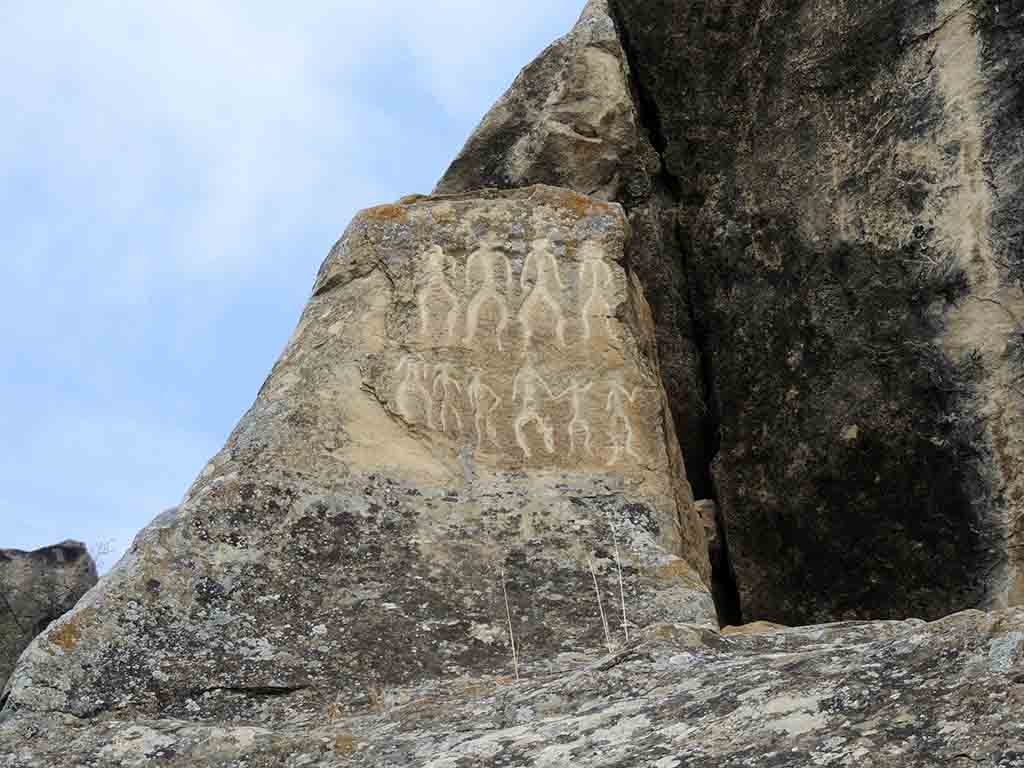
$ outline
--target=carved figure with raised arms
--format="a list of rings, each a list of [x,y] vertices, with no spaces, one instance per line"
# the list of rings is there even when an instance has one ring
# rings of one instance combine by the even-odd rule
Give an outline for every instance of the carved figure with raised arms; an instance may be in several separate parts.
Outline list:
[[[590,425],[585,412],[585,400],[587,393],[593,388],[593,382],[588,382],[584,385],[574,378],[568,388],[555,399],[561,400],[567,397],[571,398],[572,416],[567,428],[570,442],[570,455],[575,454],[578,434],[582,433],[583,443],[583,450],[588,454],[593,454],[591,443],[592,437]]]
[[[471,407],[474,412],[477,437],[477,450],[482,450],[485,436],[490,440],[494,447],[500,449],[500,445],[498,441],[496,425],[494,423],[494,414],[502,404],[502,398],[488,385],[482,379],[483,372],[478,366],[471,369],[472,376],[467,387],[467,393]]]
[[[522,404],[514,423],[514,430],[517,443],[528,460],[532,455],[526,435],[526,427],[533,424],[541,435],[548,454],[554,452],[554,428],[543,414],[540,405],[540,390],[545,391],[550,399],[555,399],[551,389],[529,361],[519,371],[513,379],[513,401],[521,399]]]
[[[434,245],[426,252],[426,283],[417,295],[421,324],[421,336],[428,340],[432,335],[432,318],[436,323],[439,314],[443,313],[448,344],[454,343],[460,304],[460,299],[449,281],[445,271],[447,267],[453,274],[456,268],[454,259],[445,253],[440,246]]]
[[[607,463],[609,467],[618,462],[624,454],[638,461],[642,461],[642,458],[633,447],[633,430],[631,420],[626,410],[626,401],[632,404],[636,402],[637,388],[635,387],[629,392],[620,381],[613,380],[609,385],[609,391],[606,402],[606,411],[611,414],[612,446],[612,455]]]
[[[512,282],[512,271],[508,258],[500,251],[488,246],[481,246],[470,255],[466,267],[466,287],[468,293],[474,280],[479,279],[480,286],[468,305],[467,312],[466,345],[472,346],[478,329],[481,310],[489,304],[493,305],[499,314],[495,332],[498,350],[503,351],[502,338],[509,321],[509,312],[505,297],[499,290],[499,285],[495,275],[496,266],[499,270],[503,290],[506,294]]]
[[[555,336],[559,345],[565,348],[565,329],[566,323],[561,304],[561,292],[564,287],[557,260],[551,249],[550,241],[543,239],[533,240],[533,247],[526,257],[520,277],[520,285],[525,297],[520,307],[518,318],[522,326],[524,347],[528,345],[536,330],[533,324],[536,320],[534,311],[539,308],[547,311],[543,316],[549,316],[553,323]]]

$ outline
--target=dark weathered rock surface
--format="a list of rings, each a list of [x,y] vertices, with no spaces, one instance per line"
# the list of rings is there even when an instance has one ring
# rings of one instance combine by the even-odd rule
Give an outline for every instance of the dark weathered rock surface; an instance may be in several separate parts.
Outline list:
[[[720,450],[714,474],[744,616],[792,623],[854,617],[938,616],[960,608],[1017,601],[1022,433],[1019,364],[1013,356],[1024,307],[1012,267],[1021,236],[1021,13],[1021,2],[990,3],[817,0],[813,2],[614,0],[614,7],[648,119],[678,199],[678,229],[698,333],[702,335]]]
[[[6,682],[18,658],[32,640],[52,622],[70,610],[85,593],[97,583],[97,568],[83,543],[66,541],[59,544],[30,552],[8,549],[0,550],[0,688]]]

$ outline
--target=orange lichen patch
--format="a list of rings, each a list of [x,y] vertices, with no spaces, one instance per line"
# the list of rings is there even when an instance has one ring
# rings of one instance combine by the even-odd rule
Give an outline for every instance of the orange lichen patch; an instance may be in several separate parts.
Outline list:
[[[676,559],[669,563],[658,567],[654,569],[653,574],[656,578],[667,580],[681,580],[699,587],[702,583],[697,572],[692,566],[682,559]]]
[[[578,217],[583,217],[600,213],[609,213],[613,210],[612,206],[606,203],[592,199],[569,190],[559,190],[552,194],[562,206],[569,209]]]
[[[334,747],[335,754],[352,754],[355,750],[355,738],[352,736],[347,734],[336,737]]]
[[[388,204],[365,209],[359,214],[361,217],[380,222],[388,222],[401,221],[405,219],[407,214],[406,209],[399,205]]]
[[[49,633],[47,639],[52,643],[60,647],[66,652],[71,650],[77,643],[80,639],[82,634],[80,623],[81,614],[76,614]]]

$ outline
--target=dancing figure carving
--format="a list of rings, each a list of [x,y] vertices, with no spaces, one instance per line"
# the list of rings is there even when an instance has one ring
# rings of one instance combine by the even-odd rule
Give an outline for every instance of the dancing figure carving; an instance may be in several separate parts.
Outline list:
[[[480,312],[489,303],[494,305],[498,313],[498,320],[495,331],[498,350],[503,352],[503,343],[502,338],[509,321],[509,312],[505,297],[499,290],[499,285],[495,275],[495,268],[499,267],[502,284],[502,289],[507,293],[512,281],[512,271],[507,257],[501,252],[483,245],[471,254],[466,264],[466,287],[468,292],[474,279],[479,276],[480,286],[467,307],[466,344],[471,346],[475,339],[479,323]]]
[[[584,340],[590,339],[592,335],[591,318],[600,316],[604,317],[607,334],[610,340],[617,339],[614,328],[612,307],[608,299],[608,294],[614,283],[613,273],[599,251],[591,244],[584,245],[583,258],[578,267],[578,289],[582,296],[585,286],[589,286],[589,294],[581,308],[581,315]]]
[[[554,452],[554,429],[546,417],[542,414],[540,404],[540,390],[544,390],[550,399],[554,399],[552,390],[528,361],[513,378],[513,401],[521,399],[522,405],[514,423],[514,430],[517,443],[528,460],[532,455],[526,435],[526,427],[533,424],[542,437],[546,451],[550,454]]]
[[[433,381],[433,390],[434,396],[439,398],[440,406],[440,423],[442,432],[447,433],[448,429],[447,413],[451,413],[455,418],[457,433],[462,433],[462,421],[461,410],[457,405],[457,400],[462,392],[462,387],[452,375],[452,363],[442,363],[435,366],[435,371]]]
[[[482,369],[475,367],[471,369],[472,377],[467,386],[467,393],[471,407],[474,411],[475,425],[477,436],[477,450],[482,450],[485,436],[490,440],[494,447],[500,449],[500,445],[497,438],[497,431],[494,422],[494,415],[502,403],[502,398],[488,385],[482,380]]]
[[[445,329],[447,333],[447,343],[454,343],[460,303],[459,297],[449,281],[445,271],[447,268],[454,274],[456,268],[454,259],[445,253],[440,246],[434,245],[425,254],[427,274],[425,284],[417,294],[421,325],[421,336],[425,339],[431,339],[431,314],[437,311],[444,312],[444,306],[448,307],[445,317]]]
[[[606,402],[606,411],[611,414],[612,446],[612,454],[606,465],[610,466],[618,462],[624,454],[638,461],[643,460],[633,447],[633,430],[631,420],[626,410],[626,402],[635,403],[637,395],[636,386],[629,392],[620,381],[612,381],[609,385],[609,391]],[[621,427],[621,432],[616,427]]]
[[[429,366],[416,356],[405,355],[394,370],[396,374],[403,377],[395,389],[394,399],[400,416],[411,424],[417,423],[419,414],[423,414],[425,422],[430,429],[434,429],[433,410],[433,400],[426,382],[429,378]]]
[[[555,336],[560,346],[565,348],[565,320],[561,305],[561,292],[564,287],[556,257],[552,251],[550,242],[543,239],[533,241],[533,247],[526,257],[520,277],[520,286],[525,298],[520,307],[518,318],[523,328],[523,344],[527,347],[535,331],[532,318],[534,311],[541,308],[553,317]]]
[[[578,434],[582,433],[583,443],[583,451],[593,456],[591,427],[585,413],[585,400],[587,393],[593,388],[593,383],[589,382],[584,385],[574,378],[568,388],[555,399],[561,400],[567,397],[571,398],[572,416],[567,428],[570,442],[570,456],[575,454]]]

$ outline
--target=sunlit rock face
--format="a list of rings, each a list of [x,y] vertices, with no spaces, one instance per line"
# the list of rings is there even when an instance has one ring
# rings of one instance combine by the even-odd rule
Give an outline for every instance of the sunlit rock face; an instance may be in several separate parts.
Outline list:
[[[5,683],[20,655],[34,637],[44,630],[53,621],[68,611],[97,582],[97,568],[83,543],[66,540],[60,544],[30,552],[8,549],[0,551],[0,684]]]
[[[519,657],[535,665],[626,641],[629,632],[658,621],[716,624],[704,540],[659,382],[649,313],[636,278],[621,266],[628,226],[620,208],[555,188],[533,187],[522,191],[421,199],[363,211],[325,261],[296,331],[253,406],[179,506],[148,527],[101,589],[34,643],[11,682],[8,707],[89,716],[112,711],[183,718],[244,717],[270,722],[297,708],[354,707],[373,689],[475,673],[516,673],[509,632]]]

